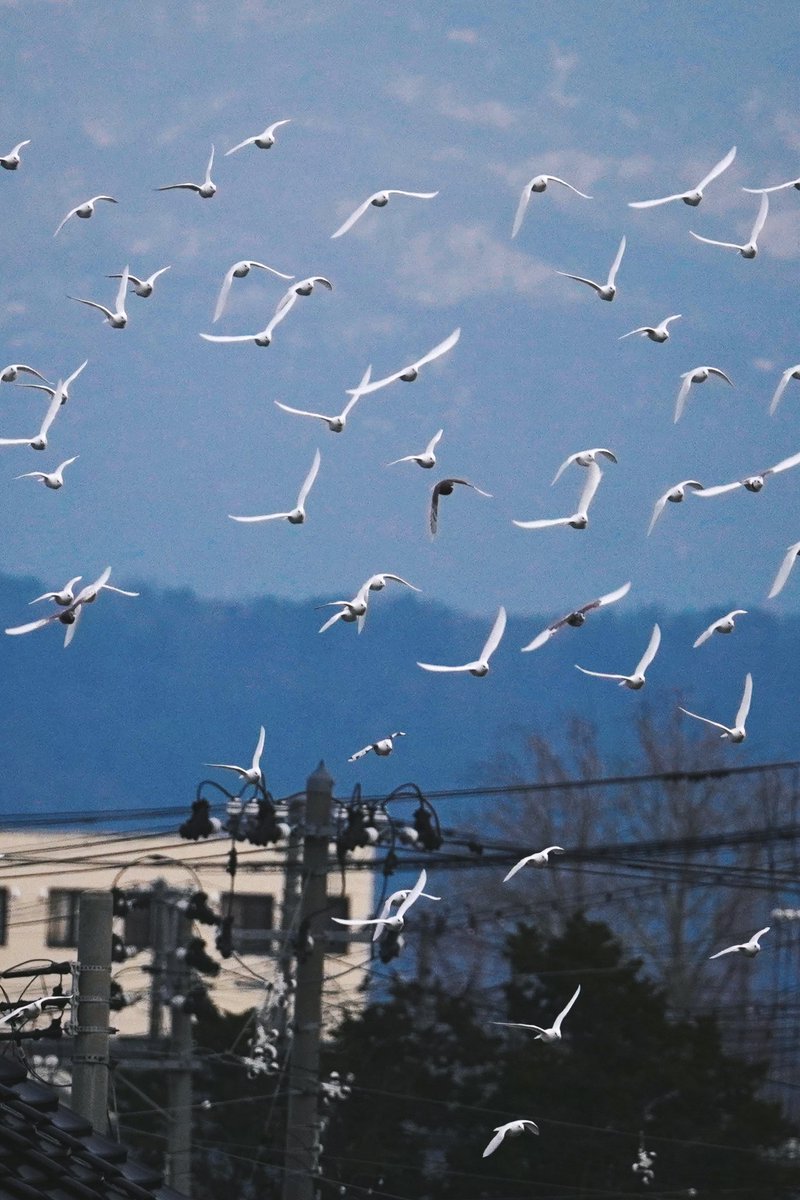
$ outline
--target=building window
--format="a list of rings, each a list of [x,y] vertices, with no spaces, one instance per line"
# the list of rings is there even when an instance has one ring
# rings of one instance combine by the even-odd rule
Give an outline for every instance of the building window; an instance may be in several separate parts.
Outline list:
[[[8,918],[8,889],[4,887],[0,887],[0,945],[5,945],[7,942]]]
[[[50,889],[48,899],[47,942],[48,947],[76,947],[78,940],[78,921],[81,891],[77,889]]]
[[[222,900],[222,915],[233,918],[233,938],[238,951],[243,954],[262,954],[269,953],[271,949],[271,939],[268,932],[273,928],[273,896],[256,893],[226,893]]]

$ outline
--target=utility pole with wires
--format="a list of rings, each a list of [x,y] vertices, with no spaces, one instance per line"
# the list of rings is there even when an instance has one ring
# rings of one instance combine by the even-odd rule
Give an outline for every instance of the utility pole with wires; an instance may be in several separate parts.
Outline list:
[[[319,1147],[319,1069],[322,1026],[322,991],[324,975],[325,938],[312,936],[312,920],[324,913],[327,907],[328,852],[331,835],[333,779],[321,761],[307,782],[302,876],[303,888],[300,900],[300,919],[297,936],[297,959],[294,1016],[294,1033],[289,1064],[288,1103],[283,1200],[313,1200]]]

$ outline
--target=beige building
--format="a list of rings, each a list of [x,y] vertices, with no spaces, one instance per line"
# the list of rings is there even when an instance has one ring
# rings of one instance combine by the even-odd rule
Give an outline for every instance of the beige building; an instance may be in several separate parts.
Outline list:
[[[112,965],[112,976],[130,1003],[112,1014],[112,1023],[124,1035],[166,1032],[170,998],[167,976],[158,966],[157,944],[168,950],[170,939],[184,939],[188,928],[179,918],[186,903],[200,891],[207,894],[209,907],[230,921],[234,953],[224,959],[214,946],[219,926],[194,922],[190,935],[204,940],[206,952],[221,965],[216,977],[202,976],[212,1002],[220,1009],[237,1013],[258,1005],[282,987],[285,969],[290,970],[295,953],[291,941],[297,933],[294,902],[301,886],[300,874],[287,872],[287,844],[261,848],[237,841],[235,879],[227,871],[232,842],[226,835],[190,843],[172,835],[0,831],[0,973],[29,960],[75,961],[80,895],[86,889],[120,889],[134,905],[126,915],[114,918],[114,930],[129,957]],[[368,967],[370,950],[359,935],[348,934],[330,921],[331,916],[371,915],[373,875],[367,870],[346,872],[347,896],[341,895],[342,875],[334,867],[328,877],[329,909],[314,918],[313,932],[327,937],[325,1002],[326,1022],[335,1023],[343,1007],[360,1004],[358,988]],[[15,980],[5,986],[11,999],[19,995],[26,981]],[[151,903],[155,888],[164,899],[163,906]],[[42,994],[28,990],[26,999]],[[286,907],[287,877],[290,890]]]

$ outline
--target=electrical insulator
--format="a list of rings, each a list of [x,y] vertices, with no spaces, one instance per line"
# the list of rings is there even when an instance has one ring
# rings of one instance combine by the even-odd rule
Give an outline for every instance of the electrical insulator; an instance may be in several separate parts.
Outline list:
[[[110,988],[109,1008],[113,1011],[119,1011],[126,1007],[130,1004],[130,1000],[125,993],[119,983],[111,979]]]
[[[111,947],[111,961],[119,963],[124,962],[138,953],[138,948],[133,946],[126,946],[122,938],[116,934],[112,934]]]
[[[189,899],[179,901],[177,907],[182,910],[187,918],[204,924],[215,925],[219,923],[220,918],[210,907],[208,903],[208,895],[203,891],[197,891]]]
[[[205,943],[200,937],[192,937],[185,947],[179,948],[176,952],[177,957],[183,960],[186,965],[204,974],[215,976],[219,974],[220,964],[210,957],[205,950]]]
[[[249,813],[245,828],[245,838],[252,844],[262,846],[278,842],[282,835],[282,829],[277,820],[274,807],[269,801],[263,800],[258,802],[254,813]]]
[[[210,999],[206,990],[201,985],[192,988],[185,994],[176,994],[171,997],[169,1002],[172,1007],[177,1009],[187,1015],[208,1019],[214,1019],[220,1014]]]
[[[234,953],[234,946],[232,934],[233,920],[233,916],[229,915],[221,918],[215,941],[216,949],[223,958],[227,959]]]
[[[388,928],[379,941],[378,950],[380,961],[385,964],[390,962],[399,955],[405,943],[402,934],[396,929]]]
[[[420,843],[425,850],[432,851],[438,850],[443,842],[438,826],[438,820],[435,824],[431,816],[431,812],[421,804],[413,813],[413,824]]]
[[[179,836],[187,840],[197,840],[206,838],[221,831],[221,822],[216,818],[210,817],[210,805],[206,799],[200,798],[193,802],[191,808],[191,814],[188,820],[179,827]]]

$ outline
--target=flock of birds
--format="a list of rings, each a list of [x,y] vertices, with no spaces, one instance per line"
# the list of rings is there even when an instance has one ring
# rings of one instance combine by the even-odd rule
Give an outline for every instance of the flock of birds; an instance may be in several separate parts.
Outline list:
[[[249,342],[267,348],[300,299],[335,286],[326,276],[312,275],[297,281],[294,276],[258,260],[236,260],[224,275],[214,307],[212,324],[223,317],[233,285],[256,270],[289,283],[261,331],[245,334],[199,334],[207,342],[222,344]],[[320,421],[330,433],[342,434],[359,401],[399,382],[414,382],[426,366],[454,350],[460,339],[460,328],[407,364],[376,380],[369,364],[341,412],[332,416],[275,402],[289,416]],[[136,596],[109,583],[110,566],[94,581],[78,590],[81,575],[31,601],[31,605],[49,600],[53,609],[41,618],[6,629],[8,635],[25,635],[56,622],[66,627],[64,646],[70,645],[83,612],[105,592]],[[29,436],[0,438],[0,445],[46,450],[51,429],[70,398],[70,389],[88,364],[85,360],[70,374],[51,383],[36,368],[17,362],[0,370],[0,382],[43,391],[48,401],[40,427]],[[566,473],[586,472],[575,511],[564,516],[513,521],[524,530],[564,527],[585,531],[589,523],[589,511],[603,477],[602,463],[617,463],[613,449],[598,447],[574,452],[557,468],[553,485]],[[651,533],[669,503],[681,503],[689,494],[708,499],[741,488],[757,493],[769,478],[800,465],[799,452],[757,473],[729,483],[707,487],[696,480],[680,480],[656,500],[647,533]],[[168,264],[145,276],[134,275],[128,265],[107,277],[118,281],[112,307],[89,297],[70,297],[74,302],[100,313],[111,329],[124,330],[128,323],[128,296],[150,299]],[[395,573],[373,573],[349,599],[330,600],[325,606],[335,609],[318,630],[322,634],[340,622],[363,629],[372,597],[391,582],[419,592],[420,588]],[[374,938],[402,929],[408,912],[420,898],[439,899],[424,892],[427,873],[423,870],[414,886],[391,894],[376,918],[332,918],[343,925],[374,926]],[[791,188],[800,189],[800,178],[770,187],[743,189],[761,196],[747,242],[719,241],[689,231],[698,242],[738,252],[747,261],[757,257],[759,237],[768,219],[770,194]],[[520,650],[536,651],[567,626],[579,629],[591,614],[626,597],[630,582],[559,615]],[[419,662],[418,667],[430,673],[466,673],[479,678],[488,675],[491,659],[504,635],[508,616],[501,605],[477,658],[459,665]],[[299,526],[307,520],[306,508],[322,463],[318,448],[290,508],[258,515],[229,515],[235,523],[257,524],[280,520]],[[382,209],[394,202],[434,201],[439,193],[384,189],[368,195],[330,236],[341,239],[373,208]],[[581,673],[636,691],[645,686],[646,672],[658,653],[662,634],[657,623],[638,662],[629,674],[577,668]],[[678,201],[697,208],[709,186],[731,166],[736,154],[735,146],[692,189],[651,200],[630,202],[633,209],[647,209]],[[510,237],[520,234],[532,199],[554,183],[588,202],[593,198],[562,178],[543,174],[531,179],[520,194]],[[752,674],[747,672],[740,704],[730,726],[682,708],[684,714],[717,730],[732,743],[742,743],[753,692]],[[589,288],[604,302],[614,301],[628,240],[623,235],[604,281],[563,271],[558,273]],[[427,523],[431,538],[438,534],[440,501],[461,487],[488,499],[490,494],[466,478],[447,476],[431,487]],[[713,378],[734,385],[722,368],[703,364],[681,374],[673,421],[679,421],[693,388]],[[220,762],[206,765],[235,773],[244,783],[264,783],[262,760],[266,733],[263,725],[249,766]],[[549,1028],[501,1021],[494,1024],[531,1030],[545,1045],[561,1039],[562,1024],[581,994],[579,986]],[[212,177],[216,152],[213,146],[201,181],[164,184],[157,191],[185,190],[207,201],[218,189]],[[440,428],[420,450],[397,457],[386,465],[410,464],[432,471],[444,430]],[[100,194],[74,205],[58,223],[53,236],[59,236],[72,219],[89,220],[102,204],[118,204],[116,197]],[[280,120],[229,148],[227,156],[251,148],[268,151],[276,142],[276,131],[290,122]],[[76,453],[50,470],[27,471],[16,478],[32,478],[53,491],[65,486],[65,470],[79,459]],[[621,337],[639,336],[661,345],[671,337],[670,325],[682,318],[677,312],[652,325],[641,325]],[[483,1154],[493,1154],[508,1135],[539,1131],[532,1120],[518,1119],[497,1127]],[[746,610],[735,609],[714,621],[693,643],[698,648],[715,634],[730,634]],[[564,853],[562,846],[550,846],[523,857],[505,876],[506,883],[527,866],[547,867],[551,856]],[[356,762],[369,753],[387,757],[404,731],[394,731],[357,750],[347,761]],[[800,541],[787,549],[768,595],[773,598],[784,586],[800,551]],[[713,959],[736,952],[754,958],[768,926],[746,941],[715,953]],[[773,414],[791,380],[800,380],[799,363],[782,372],[769,407]],[[0,158],[0,168],[18,171],[27,139]]]

